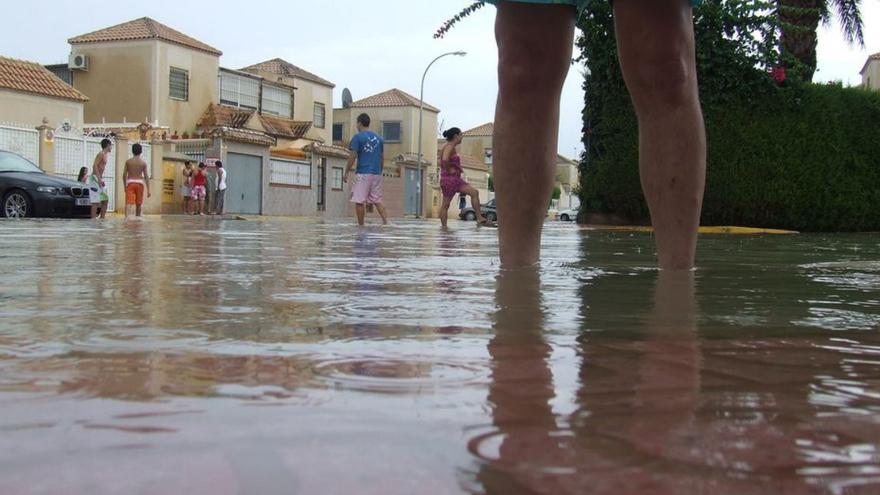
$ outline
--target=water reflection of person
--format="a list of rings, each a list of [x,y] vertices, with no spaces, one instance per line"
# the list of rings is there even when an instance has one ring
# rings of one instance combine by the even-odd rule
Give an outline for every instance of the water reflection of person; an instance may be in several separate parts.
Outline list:
[[[552,455],[554,440],[550,434],[557,429],[550,402],[554,397],[552,377],[548,362],[552,350],[542,336],[544,318],[540,287],[540,277],[537,267],[513,270],[502,270],[497,277],[494,323],[495,334],[488,346],[491,362],[491,382],[489,386],[488,400],[492,409],[492,423],[501,439],[497,459],[481,466],[476,479],[488,493],[522,493],[539,480],[530,476],[528,467],[521,468],[541,456]],[[470,450],[481,457],[485,455],[482,444],[488,437],[471,440]],[[548,489],[550,485],[538,485]]]
[[[493,364],[488,398],[492,408],[493,434],[472,440],[470,450],[488,461],[482,465],[476,479],[488,493],[582,493],[587,488],[596,493],[687,493],[689,489],[706,487],[690,484],[688,476],[673,469],[669,474],[643,469],[660,458],[671,434],[678,434],[691,423],[699,394],[699,350],[696,339],[693,278],[691,273],[664,272],[657,276],[652,313],[642,320],[641,326],[614,335],[607,331],[585,334],[580,338],[582,359],[577,410],[571,417],[554,413],[551,402],[556,396],[549,361],[552,350],[543,336],[545,316],[538,270],[531,269],[522,271],[502,271],[497,280],[496,296],[495,335],[488,347]],[[649,305],[650,283],[646,289],[606,296],[628,298],[634,312]],[[602,296],[590,302],[590,309],[600,329],[604,324]],[[486,451],[491,435],[500,440],[496,457]]]

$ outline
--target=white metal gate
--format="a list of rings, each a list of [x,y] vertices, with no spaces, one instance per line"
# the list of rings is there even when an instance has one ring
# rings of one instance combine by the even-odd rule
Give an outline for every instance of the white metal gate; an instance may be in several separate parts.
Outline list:
[[[0,150],[13,152],[29,160],[39,166],[39,130],[7,125],[0,125]]]
[[[91,174],[95,156],[101,151],[101,141],[105,138],[97,137],[80,137],[56,135],[54,142],[55,168],[55,174],[76,181],[81,167],[86,167]],[[112,150],[103,176],[109,198],[108,211],[115,211],[115,182],[116,160],[116,143],[114,140]]]

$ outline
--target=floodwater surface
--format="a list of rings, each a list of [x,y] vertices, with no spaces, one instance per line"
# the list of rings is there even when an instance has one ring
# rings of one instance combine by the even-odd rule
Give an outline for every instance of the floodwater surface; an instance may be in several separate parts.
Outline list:
[[[597,232],[565,224],[547,223],[542,265],[536,270],[502,271],[498,268],[496,231],[454,221],[445,233],[429,221],[359,229],[346,222],[303,220],[224,221],[181,217],[135,221],[0,221],[0,493],[423,494],[481,493],[614,494],[880,494],[880,235],[703,236],[696,273],[678,274],[655,271],[652,238],[646,234]]]

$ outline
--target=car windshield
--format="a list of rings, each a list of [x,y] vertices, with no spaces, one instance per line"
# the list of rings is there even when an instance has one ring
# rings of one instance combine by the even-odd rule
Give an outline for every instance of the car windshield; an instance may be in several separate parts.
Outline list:
[[[20,156],[10,152],[0,151],[0,172],[17,172],[40,173],[44,172],[31,162]]]

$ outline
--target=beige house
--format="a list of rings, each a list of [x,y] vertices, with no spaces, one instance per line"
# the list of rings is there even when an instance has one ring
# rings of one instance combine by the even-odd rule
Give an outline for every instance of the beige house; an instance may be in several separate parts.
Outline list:
[[[69,67],[72,86],[85,93],[95,95],[85,106],[85,122],[151,122],[155,126],[166,126],[176,133],[193,133],[201,115],[210,104],[218,101],[218,74],[220,51],[152,19],[145,17],[70,38],[71,50]]]
[[[459,148],[462,155],[466,155],[482,161],[489,169],[490,176],[493,172],[492,168],[494,123],[490,122],[462,132],[462,142]]]
[[[880,52],[878,52],[869,56],[860,72],[862,79],[862,85],[866,88],[876,90],[880,90]]]
[[[560,190],[560,196],[557,203],[558,210],[571,209],[577,209],[580,205],[580,200],[578,195],[580,178],[579,165],[577,161],[568,158],[561,155],[557,155],[557,166],[556,185]]]
[[[280,116],[302,121],[312,121],[312,126],[305,135],[308,139],[328,144],[332,142],[331,115],[327,114],[332,111],[334,83],[279,58],[244,67],[241,71],[262,77],[266,81],[275,82],[294,89],[292,114]]]
[[[348,108],[338,108],[333,110],[333,143],[346,147],[356,131],[356,118],[362,113],[367,113],[371,118],[371,129],[385,139],[385,171],[389,179],[401,179],[403,188],[400,197],[396,197],[394,181],[386,181],[386,195],[390,198],[386,204],[394,216],[407,215],[431,214],[432,194],[421,194],[421,208],[419,204],[420,191],[427,191],[428,176],[436,168],[437,144],[436,134],[439,109],[427,103],[423,105],[422,124],[422,185],[419,184],[418,145],[420,104],[418,99],[399,89],[390,90],[355,101]]]
[[[44,117],[53,127],[61,127],[65,122],[76,128],[83,127],[84,106],[89,100],[83,93],[70,86],[39,64],[4,57],[0,57],[0,122],[12,123],[34,128],[42,124]]]

